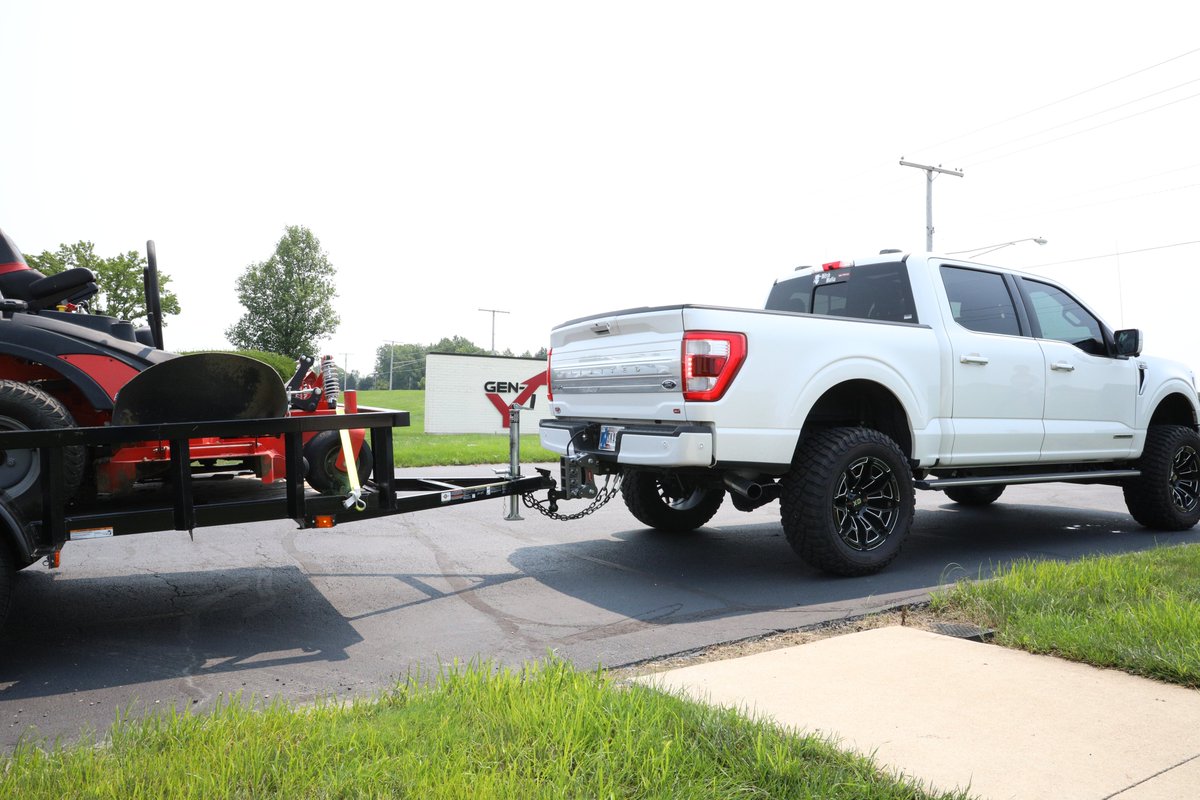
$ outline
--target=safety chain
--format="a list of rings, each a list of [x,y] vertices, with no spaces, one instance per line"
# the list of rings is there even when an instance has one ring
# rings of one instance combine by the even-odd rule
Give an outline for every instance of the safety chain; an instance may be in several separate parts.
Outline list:
[[[590,505],[581,511],[573,514],[561,514],[551,510],[544,501],[537,501],[532,494],[522,494],[522,500],[525,506],[535,510],[549,518],[561,521],[568,521],[580,519],[595,512],[605,505],[618,494],[622,480],[623,473],[617,473],[615,477],[611,474],[607,475],[604,483]]]

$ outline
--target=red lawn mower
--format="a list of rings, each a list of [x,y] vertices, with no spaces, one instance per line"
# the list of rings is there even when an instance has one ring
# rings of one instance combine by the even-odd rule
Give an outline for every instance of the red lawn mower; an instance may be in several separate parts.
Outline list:
[[[256,419],[337,413],[339,382],[333,360],[326,355],[317,371],[312,358],[302,358],[286,386],[273,369],[260,361],[231,353],[174,354],[163,350],[161,305],[154,243],[148,242],[144,284],[149,326],[136,328],[129,321],[88,313],[87,302],[100,291],[92,271],[77,267],[49,277],[29,267],[13,242],[0,230],[0,430],[156,424],[196,421]],[[148,441],[120,447],[67,447],[64,456],[64,476],[70,500],[130,493],[137,483],[164,479],[171,460],[167,441]],[[192,473],[251,473],[267,484],[283,478],[285,467],[283,436],[244,438],[199,438],[189,442]],[[339,430],[304,433],[305,478],[311,487],[324,494],[349,494],[351,484],[367,481],[373,459],[363,429],[351,429],[349,451],[356,454],[358,481],[350,481]],[[40,462],[35,450],[0,450],[0,488],[17,507],[29,509],[39,503]]]

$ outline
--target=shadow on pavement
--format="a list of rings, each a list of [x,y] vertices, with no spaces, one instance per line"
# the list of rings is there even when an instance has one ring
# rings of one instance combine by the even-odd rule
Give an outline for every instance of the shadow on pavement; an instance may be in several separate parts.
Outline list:
[[[1116,554],[1166,545],[1200,542],[1200,532],[1167,533],[1144,530],[1123,513],[1013,504],[977,509],[950,504],[919,508],[909,541],[897,560],[879,574],[856,578],[831,577],[808,566],[794,555],[778,523],[718,524],[685,534],[669,534],[647,529],[619,531],[610,538],[522,548],[514,552],[509,561],[523,573],[555,591],[643,623],[669,625],[769,611],[829,607],[866,597],[911,594],[966,578],[986,577],[1021,558],[1071,560],[1094,554]]]
[[[297,567],[272,567],[120,576],[63,580],[48,572],[33,570],[18,575],[17,588],[5,631],[0,641],[0,699],[7,701],[192,676],[203,676],[306,662],[346,660],[346,649],[362,639]]]

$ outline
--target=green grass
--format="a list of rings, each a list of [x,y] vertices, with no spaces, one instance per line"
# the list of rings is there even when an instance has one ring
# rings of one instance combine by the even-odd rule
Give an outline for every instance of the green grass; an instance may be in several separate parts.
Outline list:
[[[424,427],[425,392],[421,390],[359,391],[358,397],[360,405],[404,410],[410,412],[410,426],[394,429],[394,459],[397,467],[416,467],[444,465],[504,464],[509,460],[509,435],[475,434],[425,434]],[[542,462],[557,462],[558,455],[541,448],[535,428],[529,428],[536,432],[521,436],[521,463]]]
[[[226,702],[209,715],[171,714],[139,722],[118,721],[106,745],[45,749],[23,743],[11,758],[0,759],[0,796],[24,798],[317,798],[340,797],[481,798],[744,798],[748,797],[881,798],[963,797],[959,794],[928,795],[915,786],[881,774],[868,759],[843,753],[820,739],[796,736],[725,710],[713,709],[641,687],[617,688],[600,673],[580,673],[557,659],[516,671],[466,666],[444,670],[431,685],[410,679],[375,702],[325,703],[299,710],[277,703],[259,711],[242,701]]]
[[[965,617],[979,625],[997,629],[997,643],[1038,653],[1047,653],[1200,689],[1200,545],[1185,545],[1116,556],[1091,557],[1071,563],[1022,561],[993,580],[959,584],[933,597],[933,611]]]

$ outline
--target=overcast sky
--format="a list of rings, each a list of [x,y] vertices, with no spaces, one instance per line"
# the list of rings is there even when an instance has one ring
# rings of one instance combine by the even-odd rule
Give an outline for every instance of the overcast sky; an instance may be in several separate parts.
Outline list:
[[[760,307],[773,280],[796,266],[895,248],[924,250],[925,176],[898,159],[965,170],[934,181],[935,250],[951,251],[1034,237],[983,259],[1062,279],[1116,327],[1143,327],[1148,351],[1200,363],[1196,319],[1200,262],[1200,5],[1185,3],[914,2],[792,3],[625,2],[150,3],[5,0],[0,5],[0,80],[7,113],[0,132],[0,225],[27,254],[86,239],[104,256],[137,249],[152,238],[184,310],[165,329],[168,349],[228,347],[222,332],[241,315],[233,284],[246,265],[269,258],[286,225],[309,226],[338,270],[341,327],[324,348],[353,370],[371,372],[374,350],[387,340],[424,343],[459,334],[489,348],[494,308],[496,349],[537,350],[556,322],[629,306],[688,302]]]

